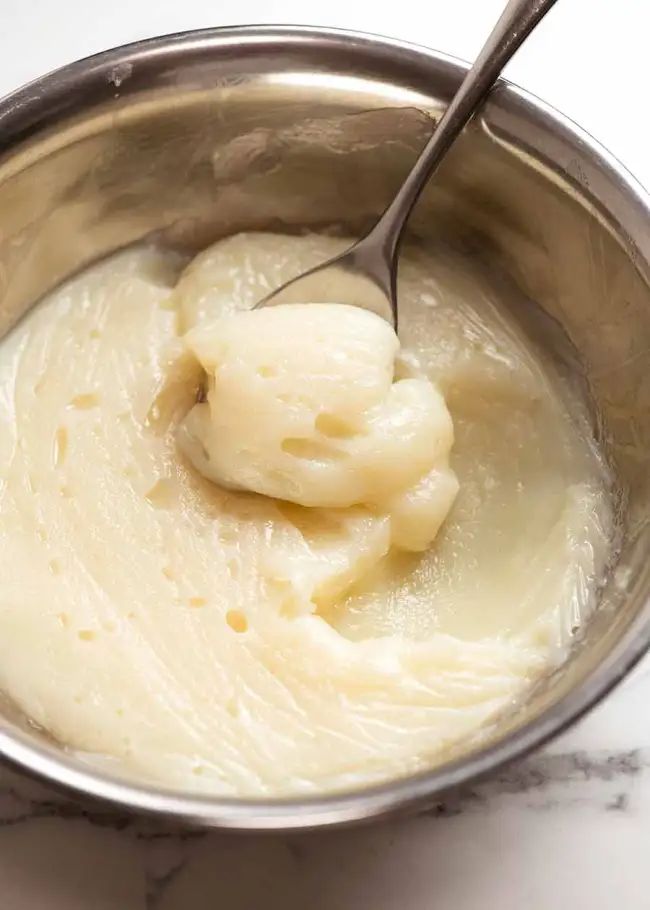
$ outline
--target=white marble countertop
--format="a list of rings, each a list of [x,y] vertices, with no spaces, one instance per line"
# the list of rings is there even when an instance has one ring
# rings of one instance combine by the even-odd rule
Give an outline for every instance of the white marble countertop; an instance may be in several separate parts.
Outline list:
[[[253,910],[430,910],[546,910],[565,906],[577,910],[648,910],[650,895],[650,657],[630,678],[584,721],[533,757],[413,818],[358,829],[289,836],[249,836],[180,831],[69,800],[14,773],[0,770],[0,909],[5,910]],[[296,22],[365,29],[423,43],[471,58],[501,7],[501,0],[403,1],[391,4],[326,0],[240,0],[231,6],[217,0],[113,0],[109,3],[67,0],[0,0],[0,94],[53,67],[91,52],[145,36],[201,26],[242,22]],[[649,139],[644,119],[630,113],[646,103],[648,0],[595,3],[591,0],[562,0],[507,71],[509,76],[569,114],[605,143],[646,185],[650,185]]]

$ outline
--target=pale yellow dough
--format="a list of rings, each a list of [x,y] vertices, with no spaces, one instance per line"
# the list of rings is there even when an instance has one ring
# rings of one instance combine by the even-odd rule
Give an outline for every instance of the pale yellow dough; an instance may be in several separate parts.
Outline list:
[[[589,436],[584,410],[486,292],[455,274],[446,263],[415,252],[404,257],[400,289],[404,377],[419,383],[440,444],[395,476],[379,458],[381,489],[367,475],[367,452],[349,448],[362,407],[353,373],[347,401],[332,383],[326,418],[311,437],[272,423],[267,467],[257,451],[248,463],[227,449],[219,476],[232,487],[250,486],[260,494],[225,488],[201,476],[178,442],[210,368],[208,349],[200,346],[215,319],[247,309],[270,288],[343,247],[335,238],[249,234],[227,239],[199,255],[179,277],[176,257],[148,248],[127,251],[81,275],[52,295],[0,343],[0,687],[37,723],[80,756],[173,787],[241,796],[327,791],[368,784],[431,766],[517,703],[535,679],[558,661],[592,605],[594,589],[605,568],[612,530],[607,473]],[[343,446],[357,471],[313,475],[314,458],[305,458],[297,475],[286,467],[286,438],[330,445]],[[374,408],[388,400],[395,341],[389,341]],[[227,425],[248,437],[250,424],[236,424],[236,385],[227,390]],[[315,416],[326,393],[309,389],[301,414]],[[280,494],[292,480],[301,487],[291,503],[259,493]],[[318,489],[326,490],[316,509],[303,506]],[[454,425],[451,467],[446,466],[451,438],[445,401]],[[245,463],[262,486],[239,473]],[[363,370],[378,365],[366,349]],[[294,395],[288,372],[281,394]]]
[[[201,474],[224,487],[258,493],[307,507],[342,508],[364,505],[376,514],[389,516],[392,544],[419,552],[431,545],[454,500],[459,485],[448,464],[454,429],[443,396],[426,376],[395,377],[395,361],[400,345],[394,330],[384,319],[357,307],[332,303],[328,304],[292,304],[230,314],[194,328],[183,339],[206,371],[205,401],[195,404],[181,423],[177,437],[181,448]],[[346,288],[339,288],[343,300]]]

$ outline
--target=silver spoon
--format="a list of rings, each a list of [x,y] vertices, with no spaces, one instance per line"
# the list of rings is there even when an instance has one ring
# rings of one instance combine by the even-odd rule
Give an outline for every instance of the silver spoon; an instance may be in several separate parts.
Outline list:
[[[484,46],[395,197],[368,234],[342,254],[292,279],[261,300],[256,307],[287,303],[310,302],[343,302],[355,304],[374,311],[391,323],[397,331],[398,313],[396,282],[398,253],[404,226],[423,188],[462,129],[481,106],[502,70],[526,38],[557,0],[510,0]],[[348,300],[340,300],[340,286],[347,288]]]

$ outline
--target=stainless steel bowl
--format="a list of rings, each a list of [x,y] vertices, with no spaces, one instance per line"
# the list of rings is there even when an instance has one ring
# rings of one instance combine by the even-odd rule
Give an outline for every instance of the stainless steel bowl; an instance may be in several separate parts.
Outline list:
[[[380,211],[463,75],[465,65],[435,52],[365,35],[303,28],[261,27],[206,31],[166,37],[110,51],[49,74],[0,102],[0,335],[50,287],[91,261],[153,232],[163,243],[190,249],[242,228],[345,226],[357,232]],[[615,685],[648,647],[650,634],[650,209],[647,195],[619,164],[574,124],[521,90],[503,82],[452,153],[415,213],[411,230],[433,243],[444,242],[461,251],[465,268],[487,270],[518,318],[527,313],[540,337],[588,388],[596,404],[598,430],[621,483],[622,546],[618,563],[602,593],[600,605],[568,663],[533,692],[525,708],[500,723],[486,745],[426,773],[367,789],[322,798],[263,801],[198,797],[130,783],[83,764],[25,724],[8,705],[0,727],[0,755],[23,769],[80,792],[128,807],[207,825],[252,829],[313,827],[365,819],[423,803],[532,749],[571,723]]]

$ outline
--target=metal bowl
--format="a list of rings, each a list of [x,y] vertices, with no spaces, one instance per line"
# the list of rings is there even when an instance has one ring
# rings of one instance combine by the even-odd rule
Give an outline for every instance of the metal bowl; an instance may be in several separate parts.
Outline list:
[[[358,232],[382,209],[465,72],[465,65],[438,53],[371,36],[306,28],[256,27],[196,32],[146,41],[89,58],[44,77],[0,102],[0,335],[59,280],[117,248],[154,233],[160,242],[191,250],[244,227],[295,229],[339,225]],[[375,787],[319,798],[264,801],[195,796],[132,783],[82,763],[24,723],[7,704],[0,728],[0,755],[23,769],[88,796],[194,823],[244,829],[315,827],[366,819],[431,801],[446,789],[486,773],[539,745],[580,716],[622,678],[650,643],[650,206],[645,192],[616,161],[575,125],[523,91],[502,82],[451,154],[415,212],[411,230],[431,242],[444,242],[461,251],[466,269],[487,269],[518,317],[529,312],[540,338],[570,367],[574,381],[586,382],[596,406],[598,432],[620,480],[623,538],[618,563],[603,590],[597,610],[567,663],[537,688],[516,715],[504,718],[482,746],[428,772]]]

